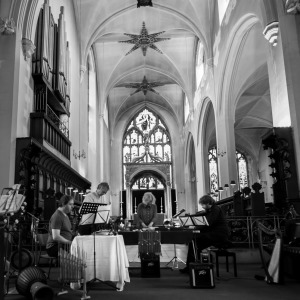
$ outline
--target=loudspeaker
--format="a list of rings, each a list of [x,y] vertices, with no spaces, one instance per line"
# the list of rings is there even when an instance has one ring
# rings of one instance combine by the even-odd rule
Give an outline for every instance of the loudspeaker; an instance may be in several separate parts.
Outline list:
[[[141,277],[145,277],[149,278],[154,277],[160,277],[160,259],[159,255],[149,254],[140,254],[141,256]]]
[[[189,268],[190,282],[190,286],[193,288],[214,288],[215,286],[213,268],[213,264],[190,263]]]

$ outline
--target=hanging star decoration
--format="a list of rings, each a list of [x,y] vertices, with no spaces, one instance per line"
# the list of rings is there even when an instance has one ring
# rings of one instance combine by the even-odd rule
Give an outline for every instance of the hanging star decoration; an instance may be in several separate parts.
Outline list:
[[[153,6],[152,1],[153,0],[137,0],[137,8],[139,8],[141,6],[151,6],[151,7]]]
[[[148,82],[146,78],[146,76],[145,75],[141,83],[131,83],[120,85],[118,86],[121,87],[132,88],[136,88],[136,90],[132,93],[129,95],[131,96],[141,91],[146,95],[148,91],[150,91],[158,95],[160,94],[152,88],[165,85],[164,83],[156,82]]]
[[[133,48],[128,52],[127,51],[126,56],[128,55],[139,48],[141,48],[142,52],[143,52],[143,56],[146,56],[147,51],[148,47],[162,54],[164,53],[156,47],[155,43],[171,39],[169,38],[158,38],[157,36],[165,32],[165,31],[160,32],[152,34],[148,34],[148,32],[145,25],[145,22],[143,22],[141,31],[140,35],[137,35],[125,33],[123,34],[131,37],[131,40],[123,41],[118,41],[121,43],[134,44]]]

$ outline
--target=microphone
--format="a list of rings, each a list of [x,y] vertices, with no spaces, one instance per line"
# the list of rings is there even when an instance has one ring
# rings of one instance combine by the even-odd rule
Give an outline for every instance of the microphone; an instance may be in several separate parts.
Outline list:
[[[185,209],[181,209],[178,213],[173,216],[172,218],[176,218],[184,212],[185,212]]]

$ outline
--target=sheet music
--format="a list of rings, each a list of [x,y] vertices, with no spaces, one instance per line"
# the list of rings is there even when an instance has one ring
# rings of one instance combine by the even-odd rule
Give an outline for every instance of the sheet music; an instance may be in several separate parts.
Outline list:
[[[85,204],[85,208],[81,207],[79,211],[81,215],[81,221],[80,219],[79,225],[104,224],[107,224],[109,220],[110,215],[111,205],[109,204],[103,204],[99,205],[99,203],[83,203]],[[85,211],[89,211],[89,209],[93,209],[97,207],[98,205],[97,211],[94,212],[96,213],[85,213]]]
[[[99,206],[97,212],[95,220],[95,224],[99,224],[103,223],[107,224],[109,220],[110,215],[111,205],[109,204],[107,205],[105,205]]]
[[[182,226],[194,226],[192,219],[191,220],[190,216],[180,216],[179,218],[181,222]]]
[[[0,214],[3,214],[7,212],[7,209],[10,207],[7,204],[7,198],[11,195],[2,195],[0,199]]]
[[[18,194],[18,190],[10,190],[8,194],[6,195],[1,195],[0,202],[0,214],[10,213],[14,213],[18,212],[25,199],[25,196],[22,194]]]
[[[80,220],[79,225],[89,225],[94,224],[95,214],[93,213],[86,213],[88,214],[83,214]]]
[[[203,225],[205,226],[209,226],[209,225],[205,216],[200,216],[194,215],[196,216],[191,216],[192,219],[195,226]]]

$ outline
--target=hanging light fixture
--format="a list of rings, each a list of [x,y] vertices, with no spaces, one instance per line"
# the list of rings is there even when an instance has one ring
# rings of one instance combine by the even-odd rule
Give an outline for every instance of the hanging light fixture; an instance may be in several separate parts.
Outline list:
[[[217,149],[216,152],[217,157],[222,157],[226,155],[226,151],[222,151],[219,149]]]

